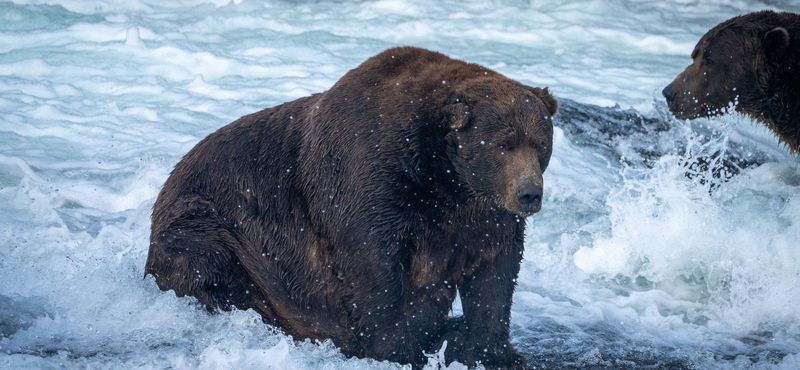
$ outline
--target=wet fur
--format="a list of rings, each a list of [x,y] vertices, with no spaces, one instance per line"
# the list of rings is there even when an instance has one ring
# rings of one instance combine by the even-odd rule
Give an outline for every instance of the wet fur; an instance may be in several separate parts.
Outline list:
[[[520,205],[509,194],[519,186],[539,186],[552,149],[552,121],[558,104],[546,89],[527,87],[483,67],[458,61],[420,48],[391,48],[344,75],[330,90],[245,116],[203,139],[176,165],[154,205],[150,249],[146,269],[162,290],[174,290],[178,296],[191,295],[212,309],[255,309],[266,321],[298,339],[331,340],[347,355],[410,363],[419,368],[426,362],[423,352],[432,353],[447,339],[446,360],[495,368],[529,368],[509,343],[510,306],[523,251],[525,217],[539,210],[540,204]],[[464,317],[447,318],[457,292],[461,295]]]
[[[800,153],[800,15],[791,13],[778,13],[770,11],[762,11],[733,18],[715,27],[700,39],[692,55],[693,63],[663,90],[671,111],[679,118],[694,118],[715,115],[723,112],[728,104],[738,99],[736,109],[764,123],[794,153]]]

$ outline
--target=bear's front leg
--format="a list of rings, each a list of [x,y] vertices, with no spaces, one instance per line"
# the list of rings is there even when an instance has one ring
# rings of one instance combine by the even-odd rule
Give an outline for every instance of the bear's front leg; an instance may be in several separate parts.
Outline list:
[[[350,286],[355,294],[349,294],[345,296],[344,306],[347,310],[348,326],[362,351],[348,354],[412,365],[414,369],[421,369],[427,361],[424,353],[432,353],[431,344],[447,320],[447,316],[455,293],[455,287],[439,283],[427,282],[419,285],[407,272],[410,268],[390,254],[374,253],[367,258],[361,258],[353,261],[366,262],[350,269],[356,273],[343,275],[345,286]],[[370,248],[370,252],[382,248]]]
[[[464,315],[463,317],[452,319],[443,327],[434,349],[440,348],[443,342],[448,341],[444,357],[448,363],[455,361],[474,367],[479,363],[488,369],[529,369],[525,360],[509,343],[509,327],[511,303],[522,256],[522,242],[518,245],[500,253],[491,263],[485,263],[473,274],[465,277],[465,281],[459,287]]]

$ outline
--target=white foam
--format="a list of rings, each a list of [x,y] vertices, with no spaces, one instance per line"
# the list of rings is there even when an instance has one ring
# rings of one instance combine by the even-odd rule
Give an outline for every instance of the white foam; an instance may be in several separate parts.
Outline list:
[[[139,32],[139,28],[135,26],[131,26],[126,30],[125,46],[129,48],[135,48],[133,49],[141,48],[143,45]]]

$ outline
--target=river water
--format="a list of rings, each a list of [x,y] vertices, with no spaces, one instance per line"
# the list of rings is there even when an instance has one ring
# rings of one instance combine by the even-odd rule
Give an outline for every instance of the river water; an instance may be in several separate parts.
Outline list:
[[[456,1],[264,1],[46,0],[0,2],[0,369],[401,369],[400,364],[342,357],[331,343],[297,342],[262,323],[252,310],[208,315],[194,300],[159,291],[151,277],[142,279],[148,244],[151,206],[176,161],[205,136],[242,115],[328,89],[348,70],[390,46],[409,45],[424,47],[488,67],[531,86],[549,86],[563,107],[557,116],[553,156],[545,176],[544,210],[529,219],[524,259],[512,310],[512,341],[536,369],[800,369],[800,171],[797,160],[764,127],[740,115],[690,122],[671,119],[659,91],[687,65],[693,45],[709,28],[733,16],[764,9],[800,12],[795,1],[696,0]]]

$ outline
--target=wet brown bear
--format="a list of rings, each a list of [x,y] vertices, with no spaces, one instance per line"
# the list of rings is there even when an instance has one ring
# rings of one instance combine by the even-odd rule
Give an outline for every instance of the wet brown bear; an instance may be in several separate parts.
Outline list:
[[[210,308],[254,309],[267,321],[298,339],[332,339],[345,355],[424,365],[424,353],[433,353],[447,339],[446,359],[474,366],[478,361],[488,368],[527,369],[525,361],[509,344],[509,318],[513,292],[522,257],[525,219],[541,209],[543,173],[551,156],[553,127],[550,119],[558,105],[546,89],[528,87],[478,65],[464,63],[424,49],[405,47],[386,50],[346,74],[330,90],[245,116],[205,138],[178,163],[160,193],[154,207],[150,248],[146,269],[162,290],[174,290],[178,296],[191,295]],[[457,291],[462,299],[464,317],[447,318]]]
[[[690,119],[723,113],[731,102],[735,103],[735,109],[763,122],[795,153],[800,153],[800,14],[763,11],[733,18],[713,28],[700,39],[692,54],[693,63],[662,91],[671,110],[678,119]]]

